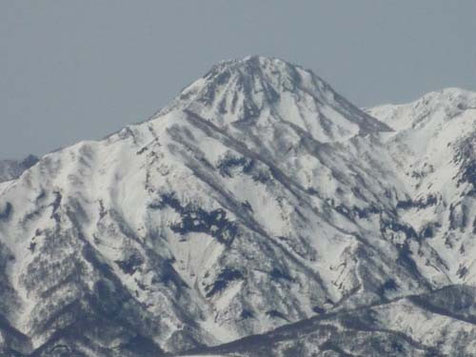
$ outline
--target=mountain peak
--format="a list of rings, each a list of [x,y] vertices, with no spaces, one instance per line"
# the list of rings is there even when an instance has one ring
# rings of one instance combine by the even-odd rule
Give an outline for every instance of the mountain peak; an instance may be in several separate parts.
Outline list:
[[[219,62],[212,67],[231,68],[238,68],[248,66],[264,66],[282,64],[289,64],[287,62],[281,59],[274,57],[265,56],[257,55],[250,55],[240,58],[236,58],[225,60]]]
[[[311,75],[316,77],[311,71],[307,70],[300,66],[278,58],[254,55],[255,56],[247,56],[243,58],[234,59],[222,61],[212,67],[211,70],[203,77],[210,79],[214,78],[214,76],[225,73],[233,73],[251,77],[256,76],[277,84],[275,79],[279,75],[293,82],[295,81],[299,83],[302,75]]]
[[[170,106],[161,111],[159,115],[175,110],[187,110],[210,120],[220,127],[231,125],[247,130],[257,126],[261,127],[286,122],[296,126],[311,134],[316,140],[324,142],[346,139],[359,133],[386,130],[391,130],[386,126],[363,112],[334,91],[331,86],[311,71],[277,58],[258,56],[249,56],[244,58],[224,61],[215,65],[201,78],[185,88]]]
[[[296,91],[302,84],[304,77],[309,81],[324,87],[324,83],[309,71],[276,58],[260,56],[249,56],[242,58],[222,61],[215,65],[201,78],[185,88],[172,105],[188,106],[192,102],[199,102],[203,105],[210,106],[217,105],[224,112],[226,104],[230,104],[230,108],[233,112],[238,101],[263,105],[272,103],[279,99],[279,94],[285,91]],[[225,103],[224,99],[231,99],[230,103]]]

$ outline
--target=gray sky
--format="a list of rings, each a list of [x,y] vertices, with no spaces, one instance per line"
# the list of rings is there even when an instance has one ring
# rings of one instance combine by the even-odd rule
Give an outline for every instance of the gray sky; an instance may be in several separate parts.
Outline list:
[[[367,106],[390,102],[411,101],[426,92],[452,86],[476,90],[476,0],[301,0],[137,0],[82,0],[78,1],[50,0],[0,0],[0,158],[20,158],[29,153],[41,154],[83,139],[97,139],[128,124],[143,120],[165,104],[190,82],[201,76],[215,63],[221,60],[255,54],[276,56],[309,68],[326,80],[338,91],[359,106]]]

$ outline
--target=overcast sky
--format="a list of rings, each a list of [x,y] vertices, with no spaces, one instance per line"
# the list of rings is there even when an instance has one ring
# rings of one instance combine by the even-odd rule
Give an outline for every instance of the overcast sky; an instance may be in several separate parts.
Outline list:
[[[452,86],[476,90],[476,0],[332,0],[325,1],[273,0],[80,0],[76,1],[52,0],[0,0],[0,158],[20,158],[30,153],[42,154],[82,139],[97,139],[128,124],[143,120],[165,104],[190,82],[204,74],[213,64],[221,60],[255,54],[276,56],[309,68],[326,80],[339,92],[359,106],[368,106],[389,102],[411,101],[426,92]]]

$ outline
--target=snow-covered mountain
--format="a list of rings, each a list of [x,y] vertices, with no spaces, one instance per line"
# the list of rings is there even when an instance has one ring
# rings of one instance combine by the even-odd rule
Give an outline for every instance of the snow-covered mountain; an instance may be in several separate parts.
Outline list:
[[[15,180],[0,183],[0,345],[5,355],[153,356],[186,353],[307,356],[390,355],[476,355],[475,250],[476,219],[476,94],[454,89],[429,94],[411,105],[388,105],[363,111],[351,104],[312,72],[273,58],[249,57],[218,64],[207,74],[184,90],[172,103],[147,122],[129,126],[103,140],[83,142],[45,156]]]

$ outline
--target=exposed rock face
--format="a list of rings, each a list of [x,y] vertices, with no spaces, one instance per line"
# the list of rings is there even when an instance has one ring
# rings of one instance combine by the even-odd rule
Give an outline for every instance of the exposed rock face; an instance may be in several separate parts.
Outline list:
[[[127,127],[99,142],[87,141],[47,155],[15,180],[0,184],[0,348],[4,355],[157,356],[163,353],[239,353],[245,355],[360,355],[470,355],[475,349],[476,220],[475,167],[476,94],[453,89],[429,95],[410,105],[378,107],[364,112],[348,102],[313,73],[275,58],[252,57],[221,63],[182,92],[174,101],[149,121]]]

